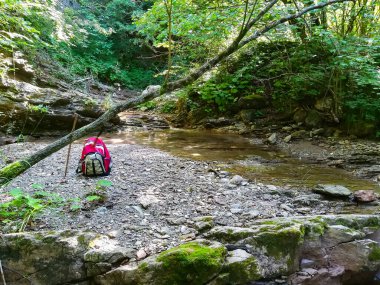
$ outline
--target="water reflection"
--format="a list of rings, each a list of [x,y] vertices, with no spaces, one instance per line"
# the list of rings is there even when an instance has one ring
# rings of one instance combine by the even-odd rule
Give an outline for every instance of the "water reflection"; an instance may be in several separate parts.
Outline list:
[[[380,192],[380,186],[373,182],[356,178],[350,173],[344,170],[312,163],[308,161],[291,158],[288,154],[276,150],[264,144],[255,144],[249,139],[239,135],[229,134],[221,134],[210,131],[188,130],[172,130],[137,132],[121,132],[117,134],[113,134],[106,138],[106,143],[119,144],[117,143],[141,144],[157,148],[168,152],[176,156],[192,159],[206,161],[212,161],[216,162],[218,167],[239,174],[256,181],[278,185],[306,186],[311,187],[317,184],[338,184],[343,185],[352,190],[367,189],[374,189]]]

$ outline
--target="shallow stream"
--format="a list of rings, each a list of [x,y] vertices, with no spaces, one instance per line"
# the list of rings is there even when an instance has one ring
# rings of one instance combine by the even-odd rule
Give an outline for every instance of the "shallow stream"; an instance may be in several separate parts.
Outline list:
[[[317,184],[337,184],[345,186],[352,190],[369,189],[374,189],[380,193],[380,188],[378,184],[374,182],[357,178],[351,173],[342,169],[334,168],[326,166],[303,159],[299,159],[292,157],[286,153],[264,144],[257,143],[252,140],[239,135],[229,134],[222,134],[209,131],[169,129],[171,130],[149,131],[142,132],[138,131],[122,132],[108,136],[105,142],[117,144],[119,143],[140,144],[147,145],[170,153],[176,156],[191,159],[213,162],[216,168],[229,171],[235,174],[239,174],[254,181],[281,186],[285,185],[301,187],[312,187]]]

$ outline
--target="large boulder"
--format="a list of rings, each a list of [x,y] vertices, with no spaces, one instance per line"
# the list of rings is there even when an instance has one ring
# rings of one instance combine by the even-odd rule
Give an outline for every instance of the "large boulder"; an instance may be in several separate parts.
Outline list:
[[[85,282],[82,284],[87,284],[91,277],[97,275],[107,272],[124,261],[129,260],[132,256],[132,251],[126,248],[119,247],[114,241],[105,236],[94,233],[74,231],[63,231],[59,232],[22,233],[6,234],[1,236],[0,243],[0,258],[4,272],[4,277],[8,285],[21,285],[28,284],[45,285],[63,284],[79,282]]]
[[[311,218],[306,220],[305,227],[306,235],[301,251],[300,270],[293,274],[289,278],[289,284],[293,285],[332,284],[336,285],[349,284],[368,284],[373,281],[377,271],[380,269],[380,257],[379,238],[380,218],[377,216],[367,216],[344,215],[340,216],[323,216]]]
[[[147,258],[143,257],[132,259],[132,251],[119,246],[115,241],[94,233],[69,231],[36,233],[23,233],[3,235],[0,241],[0,258],[7,284],[14,285],[34,284],[39,285],[69,284],[134,285],[208,284],[206,285],[250,284],[260,280],[271,280],[288,277],[288,284],[308,285],[315,284],[369,284],[380,269],[380,215],[331,215],[323,216],[280,218],[252,221],[247,228],[217,226],[204,233],[202,239],[180,245]]]
[[[206,284],[217,276],[223,266],[227,252],[226,248],[220,243],[203,240],[199,240],[178,246],[163,252],[159,255],[150,257],[138,264],[133,264],[125,265],[96,278],[96,284],[109,285],[157,285],[180,284]]]
[[[238,107],[241,109],[260,109],[267,106],[267,101],[265,97],[261,95],[254,94],[239,98],[238,103]]]
[[[314,110],[310,110],[307,114],[306,118],[305,119],[305,125],[309,127],[314,128],[320,126],[322,122],[322,117],[320,113],[318,111]]]
[[[268,278],[274,276],[284,274],[289,274],[298,268],[298,254],[303,241],[304,233],[302,223],[296,222],[290,223],[287,221],[273,220],[260,223],[251,228],[215,227],[210,232],[206,234],[207,238],[212,239],[231,244],[238,248],[245,248],[249,253],[254,255],[257,259],[258,266],[258,275]]]
[[[238,251],[241,261],[248,259],[251,263],[247,268],[255,268],[255,274],[250,275],[250,281],[262,279],[274,279],[290,273],[288,284],[333,284],[340,285],[348,279],[363,276],[373,277],[380,268],[380,253],[379,246],[380,216],[340,215],[332,216],[321,216],[297,218],[284,218],[253,222],[250,228],[214,227],[205,236],[210,239],[217,240],[226,244],[228,249],[232,250],[229,254],[239,249],[244,251]],[[234,275],[221,274],[210,284],[247,284],[246,280],[241,283],[227,279]],[[242,276],[247,276],[247,271]]]

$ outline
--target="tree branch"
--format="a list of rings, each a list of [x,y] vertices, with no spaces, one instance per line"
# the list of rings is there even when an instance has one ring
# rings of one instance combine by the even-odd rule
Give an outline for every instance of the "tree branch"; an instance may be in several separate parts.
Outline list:
[[[35,164],[48,156],[74,141],[103,127],[105,123],[115,117],[118,113],[138,104],[145,102],[154,98],[165,92],[174,90],[191,84],[212,68],[229,56],[250,42],[283,23],[298,18],[307,13],[313,10],[317,10],[336,3],[352,1],[353,0],[333,0],[308,7],[294,14],[284,17],[265,26],[264,27],[245,39],[244,38],[250,30],[279,0],[272,0],[260,11],[254,19],[249,18],[244,28],[227,48],[182,79],[168,83],[165,87],[155,86],[148,87],[140,96],[133,99],[128,100],[113,107],[96,120],[88,125],[81,128],[71,133],[47,146],[43,149],[22,160],[17,161],[6,166],[0,169],[0,186],[5,184],[22,173]]]
[[[191,72],[185,77],[176,81],[168,83],[165,87],[165,91],[172,91],[181,87],[186,86],[192,83],[202,76],[206,72],[218,64],[230,55],[235,52],[248,43],[257,38],[281,24],[286,22],[297,18],[313,10],[317,10],[336,3],[352,1],[353,0],[333,0],[308,7],[295,14],[289,15],[271,23],[244,40],[243,39],[252,27],[280,0],[272,0],[268,5],[264,7],[258,15],[248,23],[246,27],[233,41],[227,48],[195,70]]]
[[[307,13],[314,10],[321,9],[325,7],[333,4],[351,1],[354,1],[352,0],[332,0],[330,1],[311,6],[308,7],[302,10],[295,14],[289,15],[278,20],[273,22],[262,29],[256,32],[251,36],[246,39],[239,44],[239,48],[243,47],[243,46],[262,35],[283,23],[287,22],[294,19],[298,18]]]
[[[127,100],[127,101],[114,106],[93,122],[61,138],[42,149],[34,153],[25,159],[16,161],[0,169],[0,186],[4,185],[41,160],[47,157],[74,141],[84,136],[92,133],[100,129],[110,120],[116,116],[120,112],[154,98],[160,96],[160,86],[150,86],[145,90],[143,91],[141,95],[135,98]]]

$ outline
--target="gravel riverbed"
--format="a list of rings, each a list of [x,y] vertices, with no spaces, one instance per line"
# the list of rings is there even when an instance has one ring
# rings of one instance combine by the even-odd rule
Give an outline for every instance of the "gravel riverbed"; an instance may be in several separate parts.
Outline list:
[[[179,158],[159,150],[144,146],[129,144],[108,144],[113,160],[113,168],[110,176],[103,178],[87,178],[75,173],[83,144],[73,144],[68,175],[63,179],[67,152],[67,148],[63,149],[35,165],[25,173],[0,190],[0,200],[6,198],[8,190],[18,187],[29,193],[36,191],[36,184],[42,185],[45,191],[57,193],[67,201],[66,206],[50,208],[43,212],[27,230],[58,230],[69,229],[88,230],[106,234],[118,240],[122,246],[133,248],[142,256],[156,253],[185,241],[195,239],[202,231],[201,217],[212,216],[214,224],[243,227],[249,226],[256,219],[317,214],[346,213],[352,211],[353,203],[348,201],[329,201],[307,189],[294,189],[289,186],[282,187],[249,181],[240,176],[217,170],[212,162],[202,162]],[[6,161],[15,160],[26,156],[30,153],[45,146],[40,143],[19,143],[0,147],[2,155],[2,166]],[[112,187],[105,187],[106,200],[104,203],[86,202],[85,196],[95,191],[99,179],[106,179],[112,182]],[[69,210],[74,200],[82,208],[74,212]],[[0,232],[10,230],[4,227]]]

